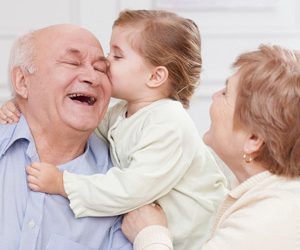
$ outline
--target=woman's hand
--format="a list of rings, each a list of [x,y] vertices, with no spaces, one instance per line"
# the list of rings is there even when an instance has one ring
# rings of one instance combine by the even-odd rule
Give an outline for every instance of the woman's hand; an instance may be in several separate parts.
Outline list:
[[[124,216],[123,222],[122,225],[122,230],[126,237],[132,242],[133,242],[135,238],[140,231],[148,226],[154,225],[158,225],[162,226],[167,227],[167,220],[166,216],[164,212],[160,206],[155,204],[150,204],[152,205],[146,205],[130,212]]]
[[[0,107],[0,124],[13,123],[19,122],[18,121],[19,119],[21,114],[17,107],[16,102],[15,104],[14,99],[12,99],[3,104],[4,105]]]

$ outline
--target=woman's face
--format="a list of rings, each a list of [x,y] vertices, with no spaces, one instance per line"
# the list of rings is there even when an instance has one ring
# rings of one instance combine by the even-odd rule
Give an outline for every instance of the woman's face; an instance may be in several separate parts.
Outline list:
[[[239,77],[238,72],[227,79],[225,86],[223,89],[215,93],[212,98],[212,103],[210,107],[210,112],[211,124],[209,129],[204,135],[204,142],[213,149],[224,162],[234,171],[235,168],[238,168],[242,158],[243,152],[243,144],[246,134],[243,130],[234,128],[234,124],[233,119],[235,110],[235,106],[237,94],[237,90]]]

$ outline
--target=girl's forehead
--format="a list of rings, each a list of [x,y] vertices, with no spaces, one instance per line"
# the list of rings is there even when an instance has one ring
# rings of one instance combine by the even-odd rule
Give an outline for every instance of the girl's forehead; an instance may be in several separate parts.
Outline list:
[[[115,30],[113,30],[110,42],[111,46],[116,46],[120,48],[130,47],[132,49],[136,51],[140,44],[140,35],[138,31],[132,27],[125,27],[121,26],[123,27],[116,27]]]
[[[137,36],[141,31],[141,30],[134,26],[115,26],[112,31],[112,36],[121,36],[125,38],[130,38],[132,36]]]

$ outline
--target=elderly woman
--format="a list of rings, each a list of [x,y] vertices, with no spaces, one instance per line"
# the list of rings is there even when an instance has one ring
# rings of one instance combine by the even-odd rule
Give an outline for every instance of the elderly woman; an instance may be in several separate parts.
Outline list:
[[[234,64],[236,71],[226,82],[225,88],[214,94],[210,110],[211,126],[204,136],[205,143],[210,146],[230,168],[236,176],[240,184],[230,192],[219,209],[210,238],[201,250],[284,250],[300,250],[300,100],[300,57],[298,53],[276,46],[261,45],[258,50],[240,55]],[[123,222],[123,231],[130,240],[134,242],[134,249],[155,250],[173,249],[170,236],[166,227],[166,219],[160,207],[153,205],[148,205],[127,214]]]

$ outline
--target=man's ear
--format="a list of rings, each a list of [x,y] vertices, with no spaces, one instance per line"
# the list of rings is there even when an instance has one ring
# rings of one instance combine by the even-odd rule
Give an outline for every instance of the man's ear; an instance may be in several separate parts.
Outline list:
[[[168,72],[167,68],[163,66],[157,66],[159,67],[155,67],[153,71],[149,81],[147,82],[147,86],[150,88],[155,88],[160,86],[166,82],[168,78],[169,73]]]
[[[244,153],[254,156],[257,151],[261,148],[264,143],[264,140],[258,135],[253,134],[249,134],[249,135],[246,139],[245,143],[244,144]]]
[[[16,94],[25,99],[27,99],[28,95],[28,90],[27,77],[28,73],[23,69],[20,67],[16,67],[12,70],[11,75],[11,81]]]

